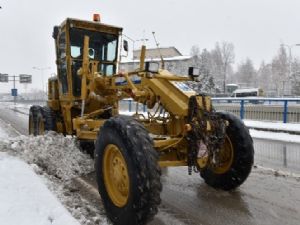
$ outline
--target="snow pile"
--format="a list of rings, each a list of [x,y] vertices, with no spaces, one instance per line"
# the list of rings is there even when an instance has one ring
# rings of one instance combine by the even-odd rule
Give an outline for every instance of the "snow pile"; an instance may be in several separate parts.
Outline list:
[[[286,133],[279,133],[268,131],[261,131],[253,129],[250,129],[250,135],[254,138],[260,139],[264,139],[278,141],[296,143],[300,143],[300,136],[298,135],[294,135]]]
[[[281,131],[292,132],[300,132],[300,124],[294,123],[290,123],[274,122],[258,121],[248,120],[244,120],[244,122],[247,127],[254,128],[261,128],[265,129]]]
[[[45,170],[47,174],[52,175],[60,179],[65,180],[69,180],[73,178],[81,175],[86,174],[94,170],[94,164],[92,159],[86,154],[82,153],[79,149],[75,138],[67,138],[60,134],[54,132],[50,132],[43,136],[32,137],[34,136],[21,136],[13,140],[12,139],[8,145],[7,143],[7,149],[14,153],[18,155],[20,154],[22,158],[30,164],[35,164],[43,170]]]
[[[5,153],[0,152],[0,224],[5,224],[42,225],[46,225],[50,224],[57,225],[80,225],[61,204],[47,188],[40,178],[36,176],[36,175],[28,165],[20,160]]]
[[[266,167],[258,165],[254,165],[254,168],[260,170],[261,173],[265,174],[269,174],[277,176],[286,177],[290,177],[294,178],[298,181],[300,181],[300,175],[299,173],[295,173],[286,171],[278,170],[271,168]]]

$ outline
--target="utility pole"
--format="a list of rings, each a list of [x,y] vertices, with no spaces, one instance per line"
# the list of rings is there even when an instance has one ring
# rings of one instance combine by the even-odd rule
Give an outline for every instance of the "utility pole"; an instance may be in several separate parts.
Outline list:
[[[44,71],[52,68],[48,67],[34,67],[36,66],[32,67],[32,69],[39,70],[41,72],[42,86],[43,94],[45,95],[44,80]],[[44,99],[44,96],[43,97]]]
[[[14,98],[14,105],[16,105],[17,90],[15,85],[16,79],[15,80],[16,76],[13,76],[13,87],[12,94]],[[15,93],[16,94],[13,93],[14,91]]]

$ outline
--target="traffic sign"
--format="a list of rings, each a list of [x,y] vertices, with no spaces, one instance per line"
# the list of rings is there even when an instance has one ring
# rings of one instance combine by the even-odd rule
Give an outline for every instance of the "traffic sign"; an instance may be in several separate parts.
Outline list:
[[[17,89],[13,88],[15,89],[11,89],[11,96],[17,97],[15,96],[19,95],[17,93]]]
[[[0,82],[8,82],[8,74],[1,74],[0,72]]]
[[[19,82],[22,83],[32,83],[32,75],[22,74],[20,74],[19,77]]]

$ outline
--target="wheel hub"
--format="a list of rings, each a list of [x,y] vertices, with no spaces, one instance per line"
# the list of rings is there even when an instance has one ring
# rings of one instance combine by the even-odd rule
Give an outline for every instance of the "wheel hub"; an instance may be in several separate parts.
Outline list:
[[[233,162],[234,154],[233,147],[231,141],[227,135],[223,146],[219,151],[215,153],[211,160],[211,168],[215,173],[219,174],[223,174],[227,172],[230,169]]]
[[[110,144],[106,146],[104,151],[103,164],[103,171],[105,187],[108,194],[111,200],[116,206],[121,207],[125,206],[128,200],[129,194],[129,178],[128,174],[127,165],[123,156],[119,148],[116,145]]]

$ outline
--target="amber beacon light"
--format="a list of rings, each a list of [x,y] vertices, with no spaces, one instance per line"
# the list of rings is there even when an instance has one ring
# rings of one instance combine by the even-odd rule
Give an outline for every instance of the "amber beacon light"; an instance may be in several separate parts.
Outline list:
[[[96,22],[100,22],[100,14],[93,14],[93,21]]]

